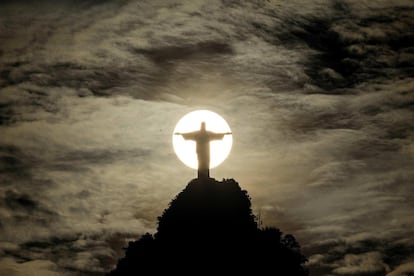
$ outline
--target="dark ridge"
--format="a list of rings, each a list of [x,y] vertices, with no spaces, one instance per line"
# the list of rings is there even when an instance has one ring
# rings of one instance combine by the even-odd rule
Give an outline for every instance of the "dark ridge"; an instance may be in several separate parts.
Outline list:
[[[194,179],[177,196],[158,219],[159,223],[157,231],[154,235],[147,233],[138,240],[129,243],[126,249],[124,258],[120,259],[115,269],[107,275],[113,276],[118,275],[163,275],[167,273],[173,275],[221,275],[225,273],[232,275],[240,274],[245,275],[309,275],[303,265],[306,261],[300,250],[300,246],[292,235],[283,235],[278,228],[259,228],[251,209],[251,202],[247,191],[241,189],[237,182],[232,179],[224,180],[220,182],[213,179]]]

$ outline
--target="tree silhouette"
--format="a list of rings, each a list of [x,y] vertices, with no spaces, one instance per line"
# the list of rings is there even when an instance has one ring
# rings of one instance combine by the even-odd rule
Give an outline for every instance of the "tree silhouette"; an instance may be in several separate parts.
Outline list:
[[[169,206],[158,219],[158,225],[157,232],[153,235],[147,233],[138,240],[129,243],[125,253],[125,257],[119,260],[116,268],[107,275],[162,275],[168,273],[174,275],[214,275],[228,273],[232,275],[239,273],[254,275],[309,275],[302,265],[307,261],[300,251],[300,245],[292,235],[283,235],[279,229],[273,228],[259,228],[251,209],[251,202],[247,191],[241,189],[238,183],[232,179],[225,180],[221,182],[211,179],[194,179],[172,201]]]

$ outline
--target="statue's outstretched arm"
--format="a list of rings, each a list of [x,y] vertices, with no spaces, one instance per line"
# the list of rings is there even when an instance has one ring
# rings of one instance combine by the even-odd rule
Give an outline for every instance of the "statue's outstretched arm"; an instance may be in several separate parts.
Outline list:
[[[196,132],[186,132],[188,133],[175,132],[174,135],[182,135],[185,140],[195,140],[198,133],[198,131],[194,131]]]
[[[219,140],[224,139],[222,138],[226,135],[233,134],[230,132],[222,133],[218,133],[210,132],[209,135],[210,140]]]

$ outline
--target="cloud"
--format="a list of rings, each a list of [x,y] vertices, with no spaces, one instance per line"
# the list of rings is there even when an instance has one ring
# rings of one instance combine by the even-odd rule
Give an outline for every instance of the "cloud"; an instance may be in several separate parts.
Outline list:
[[[361,254],[349,254],[345,255],[344,259],[336,263],[340,267],[338,267],[333,270],[333,273],[339,275],[375,275],[382,274],[387,271],[387,267],[382,261],[381,255],[377,252],[368,252]]]
[[[383,256],[391,270],[409,260],[412,229],[414,148],[412,54],[412,3],[408,1],[297,1],[281,4],[275,1],[234,3],[226,1],[159,2],[147,1],[98,2],[46,1],[38,4],[2,2],[0,38],[0,196],[1,234],[7,242],[2,249],[5,255],[14,254],[25,244],[24,255],[31,260],[52,260],[57,266],[82,271],[89,267],[96,272],[122,253],[121,246],[112,246],[114,252],[102,250],[105,245],[90,242],[120,235],[113,243],[119,244],[154,229],[156,218],[194,174],[178,164],[170,145],[170,136],[175,123],[189,110],[207,108],[222,114],[229,121],[235,137],[234,147],[228,160],[212,172],[216,178],[234,176],[251,195],[255,210],[263,210],[264,223],[292,232],[311,255],[314,265],[324,270],[318,274],[351,273],[371,267]],[[402,242],[407,253],[392,259],[387,247],[376,242],[368,246],[379,235],[385,243]],[[72,264],[53,259],[50,247],[59,252]],[[40,241],[45,245],[42,250],[30,243]],[[56,239],[67,240],[56,244],[51,241]]]
[[[414,273],[414,263],[412,262],[408,262],[400,265],[395,269],[389,273],[387,273],[387,276],[405,276]]]
[[[56,119],[62,115],[62,119],[52,121],[40,119],[27,125],[23,123],[5,128],[1,139],[3,144],[3,154],[4,170],[2,175],[4,182],[1,190],[4,194],[4,205],[2,211],[4,226],[3,231],[4,237],[10,240],[24,241],[58,235],[64,235],[69,231],[90,233],[100,229],[111,231],[141,233],[153,229],[156,217],[162,210],[162,203],[155,209],[150,202],[167,202],[174,187],[166,187],[166,193],[160,197],[151,193],[153,185],[158,185],[156,179],[166,185],[168,176],[157,178],[146,173],[151,166],[156,166],[161,156],[171,155],[170,151],[153,153],[153,149],[159,147],[162,140],[152,139],[153,135],[170,135],[170,130],[165,128],[159,123],[145,129],[146,135],[141,135],[140,120],[153,120],[146,115],[152,115],[155,106],[166,108],[165,104],[138,102],[130,101],[126,98],[112,99],[103,99],[104,106],[100,106],[93,98],[88,101],[67,96],[59,103],[55,102],[59,107],[57,115],[51,115]],[[91,104],[101,108],[106,106],[125,111],[121,117],[119,111],[111,120],[104,108],[91,111]],[[105,128],[97,127],[91,120],[97,115],[96,122],[103,120]],[[77,101],[79,109],[66,109]],[[15,223],[23,220],[28,223],[16,227]],[[139,191],[138,193],[124,193],[125,189]],[[132,202],[127,207],[121,202]],[[116,205],[108,204],[108,199]],[[27,231],[27,227],[31,227],[33,231]],[[113,129],[112,134],[106,131]],[[88,120],[81,119],[84,115]],[[150,124],[142,122],[143,126]],[[31,137],[29,143],[26,137]],[[141,212],[145,209],[145,216]],[[170,123],[172,132],[173,123]],[[114,196],[119,198],[113,201]],[[126,225],[123,220],[129,221]]]
[[[322,243],[322,237],[314,240],[319,242],[307,248],[313,252],[322,252],[312,254],[308,265],[311,271],[321,271],[325,274],[332,273],[335,275],[377,275],[391,272],[402,263],[405,263],[410,258],[413,249],[412,242],[406,240],[401,242],[396,239],[402,234],[388,231],[386,233],[358,232],[352,235],[348,235],[344,237],[339,236],[335,239],[326,239]]]
[[[62,275],[55,263],[47,260],[38,260],[19,263],[14,260],[10,258],[5,258],[0,261],[0,273],[3,275],[19,276],[28,275],[38,275],[53,276]]]
[[[309,17],[304,20],[293,20],[292,24],[298,24],[297,29],[291,32],[300,39],[298,43],[302,41],[306,42],[310,48],[318,51],[307,64],[306,72],[317,84],[327,89],[331,93],[340,93],[339,87],[349,87],[370,79],[381,79],[385,75],[385,79],[391,76],[401,76],[409,77],[411,65],[406,66],[409,62],[409,58],[402,63],[398,61],[400,55],[410,44],[405,42],[407,38],[413,36],[412,32],[407,30],[403,36],[400,32],[409,26],[413,19],[410,12],[412,8],[410,4],[402,1],[386,6],[382,3],[357,3],[353,0],[334,4],[332,11],[329,15],[323,16]]]

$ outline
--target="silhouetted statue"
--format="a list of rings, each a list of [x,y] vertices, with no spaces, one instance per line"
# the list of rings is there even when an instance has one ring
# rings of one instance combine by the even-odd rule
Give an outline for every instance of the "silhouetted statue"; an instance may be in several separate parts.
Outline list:
[[[119,260],[117,267],[108,274],[109,276],[162,275],[200,276],[207,275],[249,275],[253,276],[268,275],[293,276],[307,276],[308,272],[304,266],[307,258],[301,253],[299,244],[292,235],[283,235],[278,228],[259,228],[251,208],[251,202],[247,191],[241,189],[238,183],[232,179],[220,181],[210,178],[193,179],[171,202],[169,206],[158,219],[158,225],[157,232],[153,235],[147,233],[138,240],[129,242],[125,252],[125,257]]]
[[[196,142],[196,150],[198,161],[198,178],[209,178],[210,158],[210,142],[214,140],[219,140],[223,139],[224,135],[228,135],[232,134],[231,132],[221,133],[217,133],[206,130],[206,126],[205,122],[201,122],[200,130],[192,132],[184,133],[173,133],[176,135],[182,135],[185,140],[192,140]]]

